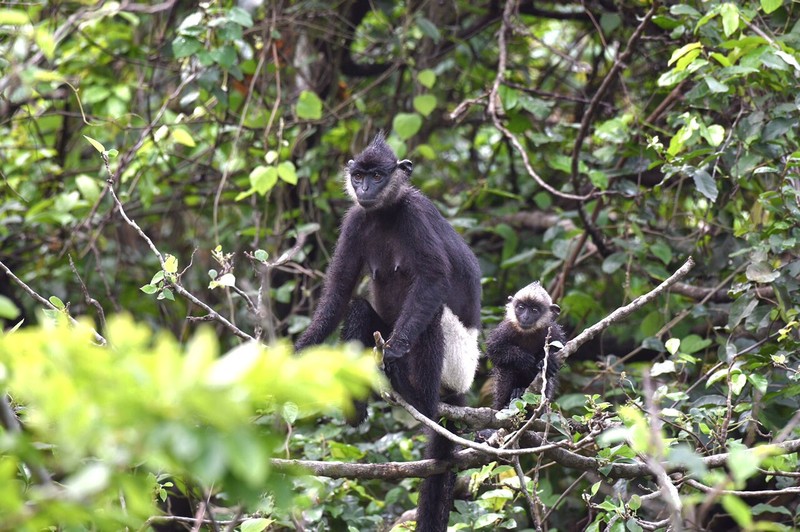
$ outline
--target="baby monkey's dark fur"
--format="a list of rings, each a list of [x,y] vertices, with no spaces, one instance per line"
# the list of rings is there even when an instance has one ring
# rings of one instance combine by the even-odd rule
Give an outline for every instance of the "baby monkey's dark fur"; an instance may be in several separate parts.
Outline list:
[[[489,334],[486,345],[487,353],[494,366],[494,398],[493,407],[498,410],[506,408],[512,399],[519,398],[544,367],[545,351],[545,343],[549,330],[550,342],[564,342],[565,336],[561,326],[555,321],[560,312],[560,307],[552,302],[550,295],[537,281],[516,292],[506,305],[506,318]],[[545,391],[548,400],[552,400],[555,395],[560,364],[556,355],[558,348],[549,345],[546,374],[547,384]]]

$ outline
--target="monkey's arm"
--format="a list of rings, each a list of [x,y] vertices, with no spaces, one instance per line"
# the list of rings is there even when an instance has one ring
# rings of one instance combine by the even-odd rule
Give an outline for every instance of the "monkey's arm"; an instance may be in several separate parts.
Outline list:
[[[352,216],[346,216],[343,224],[333,257],[326,272],[322,294],[309,327],[299,338],[294,346],[296,350],[322,343],[334,330],[343,318],[346,309],[363,267],[363,259],[357,245],[357,223]]]
[[[506,366],[522,370],[535,370],[539,361],[527,351],[512,343],[511,339],[517,334],[512,326],[506,321],[503,321],[496,329],[489,334],[486,343],[486,351],[489,358],[495,365],[502,366]]]

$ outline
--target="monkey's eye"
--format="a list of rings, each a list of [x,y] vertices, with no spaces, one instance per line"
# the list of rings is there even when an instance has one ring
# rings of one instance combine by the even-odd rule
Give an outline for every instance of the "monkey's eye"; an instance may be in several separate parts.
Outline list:
[[[354,173],[352,177],[355,181],[359,182],[363,179],[363,175],[360,173]]]
[[[373,174],[373,180],[376,182],[380,181],[382,179],[382,175],[379,173],[377,172]]]

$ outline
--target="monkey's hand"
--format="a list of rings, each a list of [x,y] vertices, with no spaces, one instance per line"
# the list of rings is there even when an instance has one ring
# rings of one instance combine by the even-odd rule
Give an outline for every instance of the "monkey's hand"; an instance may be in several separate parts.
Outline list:
[[[390,362],[401,358],[407,354],[410,350],[410,342],[403,338],[397,338],[393,336],[383,345],[383,356],[385,361]]]

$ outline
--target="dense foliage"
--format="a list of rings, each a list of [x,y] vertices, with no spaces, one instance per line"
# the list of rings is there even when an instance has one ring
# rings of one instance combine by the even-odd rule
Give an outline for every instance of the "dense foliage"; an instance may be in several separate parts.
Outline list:
[[[202,3],[64,2],[0,3],[0,311],[6,326],[0,341],[0,387],[8,393],[0,436],[0,527],[149,527],[168,491],[186,493],[199,505],[178,524],[217,520],[246,531],[272,528],[382,530],[415,504],[417,477],[389,480],[379,473],[299,475],[269,457],[372,464],[418,460],[422,434],[403,409],[375,401],[367,425],[350,429],[337,412],[374,380],[371,361],[346,348],[326,348],[295,360],[285,346],[307,325],[347,201],[340,180],[342,165],[382,128],[400,157],[415,160],[414,181],[463,235],[482,262],[485,328],[497,324],[507,295],[538,278],[560,304],[569,338],[658,285],[692,256],[697,266],[654,300],[579,348],[562,370],[559,397],[523,446],[558,445],[513,461],[491,456],[463,461],[465,484],[450,521],[455,528],[632,530],[754,528],[784,530],[800,525],[797,495],[800,392],[800,147],[800,5],[786,0],[662,3],[633,1],[538,2],[222,1]],[[484,361],[470,397],[471,407],[486,404],[488,367]],[[504,417],[524,417],[524,400]],[[475,428],[465,421],[460,434],[470,439]],[[79,324],[66,325],[69,316],[85,316]]]

